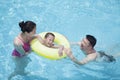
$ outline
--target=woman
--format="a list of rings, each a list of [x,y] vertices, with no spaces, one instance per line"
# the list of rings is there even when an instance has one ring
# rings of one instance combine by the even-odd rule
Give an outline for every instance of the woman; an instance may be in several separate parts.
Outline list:
[[[20,27],[22,32],[19,34],[18,35],[14,40],[14,48],[15,48],[12,53],[12,57],[15,63],[15,67],[16,65],[14,72],[9,76],[9,80],[10,79],[16,75],[19,75],[17,74],[21,75],[25,75],[26,73],[25,72],[25,68],[28,64],[30,62],[30,58],[27,56],[31,51],[30,45],[30,41],[35,38],[38,38],[41,43],[42,43],[42,38],[38,35],[36,33],[36,24],[34,22],[30,21],[26,21],[26,22],[23,21],[19,23],[19,27]]]

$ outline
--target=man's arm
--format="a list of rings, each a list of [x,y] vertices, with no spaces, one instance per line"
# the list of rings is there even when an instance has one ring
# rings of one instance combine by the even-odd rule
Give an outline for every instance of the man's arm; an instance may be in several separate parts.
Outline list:
[[[80,42],[71,42],[70,45],[80,45],[82,43]]]
[[[60,57],[61,56],[63,55],[64,46],[62,45],[55,45],[51,48],[55,48],[59,49],[58,53]]]
[[[66,55],[74,62],[80,65],[86,64],[85,63],[78,60],[74,57],[70,49],[66,50],[65,51]]]
[[[70,50],[69,49],[66,53],[69,58],[74,62],[80,65],[82,65],[90,62],[91,61],[95,60],[96,56],[97,55],[91,54],[86,56],[86,57],[81,60],[80,61],[75,58]]]

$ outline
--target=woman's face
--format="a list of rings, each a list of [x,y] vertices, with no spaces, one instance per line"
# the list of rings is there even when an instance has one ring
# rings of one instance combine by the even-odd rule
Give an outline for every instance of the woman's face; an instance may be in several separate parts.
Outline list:
[[[28,34],[32,36],[35,34],[36,34],[36,27]]]
[[[28,33],[26,31],[27,39],[30,40],[32,39],[34,34],[36,34],[36,26],[32,31]]]
[[[45,45],[49,47],[52,47],[53,45],[54,39],[55,37],[51,35],[48,35],[47,39],[46,37],[45,40]]]

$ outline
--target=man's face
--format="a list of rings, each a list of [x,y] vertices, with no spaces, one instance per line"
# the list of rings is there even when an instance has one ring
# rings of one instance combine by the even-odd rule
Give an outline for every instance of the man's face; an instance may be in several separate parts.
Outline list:
[[[88,38],[83,38],[81,42],[81,45],[80,46],[82,50],[86,50],[90,48],[91,46],[90,42],[86,39]]]

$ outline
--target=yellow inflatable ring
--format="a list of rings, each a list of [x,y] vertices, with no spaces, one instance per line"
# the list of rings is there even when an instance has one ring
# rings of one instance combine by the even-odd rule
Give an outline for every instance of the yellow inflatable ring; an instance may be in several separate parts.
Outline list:
[[[35,39],[31,41],[31,47],[34,52],[40,56],[42,56],[49,59],[54,60],[62,59],[62,58],[66,57],[66,55],[63,51],[63,56],[59,57],[58,53],[58,49],[51,48],[47,47],[42,44],[36,39]],[[53,33],[55,35],[55,39],[54,42],[59,45],[62,45],[66,48],[70,48],[70,45],[68,41],[65,37],[65,36],[62,35],[62,34],[55,32],[50,32]],[[43,39],[44,37],[47,32],[44,32],[39,34]]]

